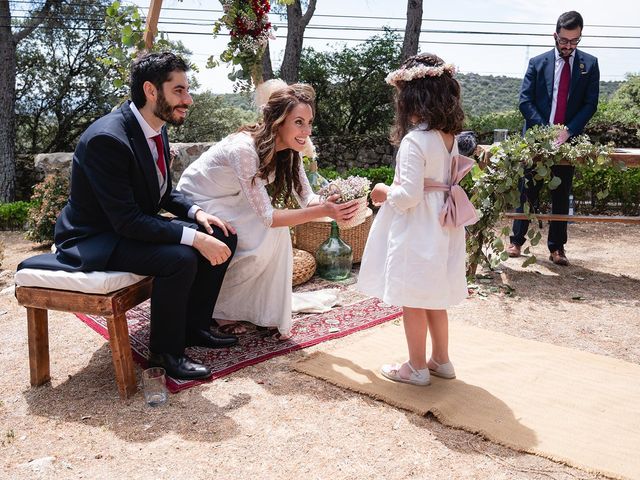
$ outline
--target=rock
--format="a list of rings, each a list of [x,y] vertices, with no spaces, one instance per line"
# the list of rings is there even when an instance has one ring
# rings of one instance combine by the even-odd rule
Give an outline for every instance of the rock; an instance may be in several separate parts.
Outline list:
[[[32,460],[26,463],[18,465],[18,467],[28,469],[34,472],[42,473],[53,470],[53,462],[57,459],[52,456],[48,456]]]

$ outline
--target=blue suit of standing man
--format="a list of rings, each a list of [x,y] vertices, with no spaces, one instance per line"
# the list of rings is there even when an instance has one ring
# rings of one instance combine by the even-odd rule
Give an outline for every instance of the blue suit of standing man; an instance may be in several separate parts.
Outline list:
[[[554,49],[531,59],[521,87],[519,108],[525,119],[525,130],[537,125],[563,124],[566,128],[561,131],[557,139],[557,143],[563,143],[572,137],[583,133],[584,128],[597,109],[600,77],[597,58],[576,49],[581,37],[583,26],[582,16],[577,12],[572,11],[561,14],[558,19],[554,35],[555,43]],[[552,201],[552,214],[567,214],[569,210],[569,199],[575,167],[567,165],[552,166],[552,173],[561,179],[561,183],[556,189],[551,191]],[[568,265],[564,247],[567,241],[567,222],[552,221],[549,228],[548,241],[550,260],[559,265]],[[534,181],[532,171],[527,171],[520,185],[521,204],[517,211],[524,212],[523,204],[528,201],[533,207],[537,206],[539,193],[543,183]],[[507,250],[511,257],[519,257],[529,225],[528,220],[516,220],[513,224],[513,234],[510,238],[511,243]],[[561,105],[563,94],[557,95],[568,86],[568,96],[565,105]],[[561,81],[563,67],[569,76],[564,87]]]

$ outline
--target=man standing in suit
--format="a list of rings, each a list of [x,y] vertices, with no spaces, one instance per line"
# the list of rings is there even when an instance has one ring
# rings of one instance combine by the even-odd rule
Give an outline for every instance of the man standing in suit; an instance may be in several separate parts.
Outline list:
[[[163,366],[171,377],[181,379],[205,378],[211,375],[210,369],[185,355],[184,351],[189,345],[216,348],[237,344],[237,337],[210,332],[211,317],[220,287],[237,242],[235,230],[225,222],[191,204],[178,192],[173,189],[169,169],[169,151],[166,124],[181,125],[192,102],[187,75],[188,66],[180,57],[168,52],[146,54],[134,61],[131,70],[131,101],[92,124],[81,137],[73,158],[70,198],[55,224],[55,239],[59,260],[77,271],[103,270],[125,271],[154,277],[151,300],[150,344],[152,366]],[[181,219],[171,220],[157,214],[162,208]]]
[[[557,143],[562,144],[572,137],[582,133],[586,124],[596,111],[599,97],[599,71],[597,58],[576,48],[581,39],[583,24],[582,16],[576,10],[561,14],[558,19],[554,35],[555,49],[531,59],[521,87],[519,108],[525,119],[525,130],[537,125],[560,124],[564,126],[556,139]],[[574,167],[569,165],[552,166],[552,173],[561,179],[561,184],[551,192],[552,202],[552,214],[569,214],[569,198],[571,191],[574,172]],[[548,243],[551,261],[558,265],[569,265],[564,246],[567,241],[567,222],[552,221],[549,228]],[[543,184],[534,180],[532,171],[527,171],[520,184],[521,204],[517,211],[522,213],[524,203],[528,202],[535,208],[538,202],[538,196]],[[510,257],[519,257],[529,225],[528,220],[515,220],[513,224],[513,234],[510,238],[511,242],[507,250]]]

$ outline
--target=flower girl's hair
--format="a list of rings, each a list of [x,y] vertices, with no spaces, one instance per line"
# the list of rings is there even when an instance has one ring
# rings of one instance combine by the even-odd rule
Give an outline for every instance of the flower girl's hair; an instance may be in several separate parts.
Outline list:
[[[390,140],[397,145],[411,128],[414,123],[426,123],[428,129],[437,129],[446,133],[457,134],[463,130],[464,116],[460,98],[460,86],[453,76],[455,69],[452,65],[447,64],[439,57],[433,54],[425,53],[410,57],[404,61],[400,68],[388,76],[387,81],[396,87],[395,101],[396,113],[395,121]]]

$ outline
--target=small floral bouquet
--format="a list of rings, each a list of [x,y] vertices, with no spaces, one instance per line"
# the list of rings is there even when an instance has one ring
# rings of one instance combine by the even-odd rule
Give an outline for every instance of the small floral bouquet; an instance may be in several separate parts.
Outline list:
[[[364,222],[367,215],[367,197],[370,191],[371,182],[367,178],[356,176],[350,176],[344,179],[340,178],[334,180],[318,191],[319,195],[326,197],[336,194],[341,195],[336,203],[344,203],[353,200],[357,200],[358,205],[358,209],[353,217],[346,221],[337,221],[340,228],[345,229],[352,228]]]

